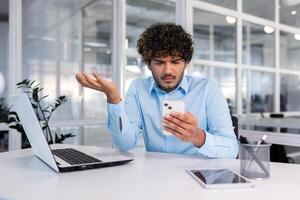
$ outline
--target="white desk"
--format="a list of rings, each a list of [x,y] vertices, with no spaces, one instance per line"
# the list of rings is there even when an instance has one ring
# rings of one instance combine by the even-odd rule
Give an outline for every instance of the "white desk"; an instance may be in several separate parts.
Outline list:
[[[204,160],[194,157],[156,153],[148,153],[140,149],[136,149],[131,152],[135,160],[125,165],[114,167],[58,174],[53,171],[32,154],[31,150],[23,150],[4,153],[0,154],[0,200],[12,199],[33,200],[59,199],[58,200],[72,199],[89,200],[97,199],[106,200],[136,200],[152,200],[156,199],[173,200],[200,199],[217,200],[252,199],[257,200],[261,199],[266,200],[273,199],[283,200],[300,199],[300,165],[271,163],[271,178],[263,181],[254,181],[258,185],[253,189],[211,190],[206,190],[199,185],[191,176],[186,173],[185,169],[194,169],[206,167],[226,167],[233,170],[239,170],[239,160]],[[104,151],[115,151],[110,149],[101,149]]]

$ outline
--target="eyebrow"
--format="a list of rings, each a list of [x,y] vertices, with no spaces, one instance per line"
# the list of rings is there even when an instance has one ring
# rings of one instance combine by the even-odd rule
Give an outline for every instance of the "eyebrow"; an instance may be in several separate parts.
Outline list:
[[[158,62],[166,62],[164,60],[160,60],[160,59],[155,58],[152,60],[154,60]],[[176,59],[172,59],[171,62],[174,61],[179,61],[183,59],[179,58],[174,58]]]
[[[181,58],[176,58],[172,60],[170,61],[179,61],[183,59]]]

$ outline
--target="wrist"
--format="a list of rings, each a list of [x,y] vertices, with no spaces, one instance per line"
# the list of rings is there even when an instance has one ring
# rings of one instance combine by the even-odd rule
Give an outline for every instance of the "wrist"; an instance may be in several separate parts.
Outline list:
[[[115,97],[111,97],[107,96],[107,102],[111,104],[118,104],[121,100],[121,98],[119,96]]]
[[[205,131],[202,129],[198,128],[197,131],[195,138],[195,141],[192,142],[194,146],[197,146],[195,147],[199,148],[204,145],[205,141],[206,135]]]

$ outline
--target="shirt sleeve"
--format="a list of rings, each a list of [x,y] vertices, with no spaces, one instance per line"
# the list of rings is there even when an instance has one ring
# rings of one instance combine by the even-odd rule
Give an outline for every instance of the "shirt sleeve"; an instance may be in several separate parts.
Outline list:
[[[119,149],[123,151],[127,151],[134,147],[136,144],[139,134],[143,132],[143,127],[142,122],[141,111],[137,102],[134,83],[132,83],[128,91],[126,96],[125,101],[122,101],[118,104],[112,104],[108,103],[107,107],[108,111],[108,120],[107,127],[113,138],[113,142]]]
[[[236,158],[239,149],[237,140],[234,132],[234,128],[232,125],[231,117],[229,111],[227,103],[222,93],[216,84],[211,83],[207,91],[206,105],[207,121],[207,125],[208,129],[205,130],[206,136],[205,142],[203,146],[198,149],[199,153],[206,156],[210,158]]]

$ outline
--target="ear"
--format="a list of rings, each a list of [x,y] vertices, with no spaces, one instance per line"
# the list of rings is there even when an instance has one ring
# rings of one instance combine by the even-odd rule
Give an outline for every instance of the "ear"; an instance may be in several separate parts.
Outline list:
[[[186,70],[189,64],[190,63],[185,62],[184,70],[185,69]]]
[[[185,74],[187,71],[188,63],[186,62],[185,61],[184,70],[183,70]]]
[[[147,64],[148,69],[151,71],[151,66],[150,68],[151,61],[148,61]]]

